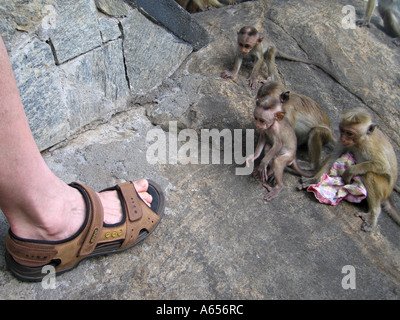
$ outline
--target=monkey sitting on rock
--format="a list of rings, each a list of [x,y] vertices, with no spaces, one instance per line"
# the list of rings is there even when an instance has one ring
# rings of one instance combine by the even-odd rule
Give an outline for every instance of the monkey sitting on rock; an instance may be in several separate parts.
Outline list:
[[[295,133],[287,118],[285,117],[285,113],[282,109],[282,105],[280,101],[272,96],[256,102],[256,107],[254,111],[254,118],[255,126],[259,133],[258,142],[256,148],[255,153],[246,158],[246,166],[250,167],[249,162],[258,159],[264,151],[264,156],[259,165],[254,172],[254,176],[260,178],[264,186],[269,192],[265,195],[264,200],[269,201],[277,197],[283,187],[283,175],[284,169],[288,166],[292,167],[299,175],[311,177],[311,174],[305,172],[299,168],[296,159],[297,141]],[[275,180],[275,186],[271,187],[266,183],[270,180]]]
[[[272,97],[279,99],[282,104],[283,110],[286,114],[285,116],[295,131],[298,145],[308,144],[308,152],[312,169],[318,170],[320,167],[322,147],[330,142],[334,144],[336,143],[332,132],[329,118],[324,111],[315,101],[308,97],[297,93],[288,91],[281,83],[273,81],[266,81],[260,88],[257,93],[256,100],[261,102],[265,99]]]
[[[366,111],[361,108],[356,108],[344,112],[339,126],[340,132],[340,143],[338,143],[333,153],[318,172],[312,178],[306,177],[302,177],[302,184],[299,188],[307,188],[311,185],[319,182],[322,176],[343,153],[351,153],[355,158],[356,164],[349,167],[345,170],[342,176],[345,183],[348,184],[354,176],[360,176],[363,183],[367,191],[367,201],[369,209],[367,216],[364,219],[364,214],[358,214],[364,221],[362,230],[367,231],[371,231],[377,226],[382,204],[386,210],[394,221],[400,225],[400,215],[394,207],[390,196],[396,184],[398,174],[397,159],[393,148],[387,136],[380,130],[376,126],[372,121],[371,115]]]

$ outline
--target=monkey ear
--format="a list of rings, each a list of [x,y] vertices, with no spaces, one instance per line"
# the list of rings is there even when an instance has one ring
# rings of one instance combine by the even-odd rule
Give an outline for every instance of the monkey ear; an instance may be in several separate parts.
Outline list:
[[[257,40],[258,43],[261,43],[263,41],[264,37],[262,36],[260,36]]]
[[[289,99],[290,91],[285,91],[287,92],[283,92],[280,96],[280,102],[283,103],[287,102]]]
[[[284,117],[286,113],[287,112],[280,111],[275,113],[275,118],[276,120],[281,121]]]
[[[377,124],[371,124],[368,129],[367,131],[367,135],[371,135],[373,133],[377,126],[375,125]]]

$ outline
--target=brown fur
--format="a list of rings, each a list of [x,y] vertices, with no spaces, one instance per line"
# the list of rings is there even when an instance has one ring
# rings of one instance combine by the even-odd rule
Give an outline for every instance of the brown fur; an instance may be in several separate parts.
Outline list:
[[[321,160],[322,146],[330,142],[334,142],[334,139],[329,119],[325,112],[315,101],[308,97],[292,92],[286,91],[283,85],[277,82],[270,81],[263,85],[258,91],[256,101],[259,103],[269,97],[275,97],[281,99],[283,110],[286,114],[286,116],[295,131],[298,143],[300,145],[307,143],[311,165],[315,169],[319,169]]]
[[[344,183],[349,183],[354,176],[361,176],[363,182],[367,190],[368,216],[363,225],[363,230],[369,231],[375,228],[381,211],[381,205],[388,211],[393,220],[400,225],[400,215],[393,206],[391,202],[390,196],[393,190],[396,185],[398,173],[397,160],[394,150],[387,136],[372,123],[371,116],[368,112],[360,108],[347,111],[343,114],[340,126],[341,136],[340,141],[337,145],[334,152],[315,176],[311,178],[302,178],[303,183],[302,188],[318,182],[322,176],[342,154],[349,152],[353,154],[356,160],[356,164],[347,168],[343,174]]]

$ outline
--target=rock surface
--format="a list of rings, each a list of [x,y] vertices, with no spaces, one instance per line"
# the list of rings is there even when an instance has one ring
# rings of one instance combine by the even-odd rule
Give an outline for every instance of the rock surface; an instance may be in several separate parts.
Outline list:
[[[109,2],[89,0],[67,1],[34,0],[25,5],[25,1],[4,1],[0,3],[0,31],[8,49],[26,112],[36,141],[40,150],[46,149],[70,137],[92,122],[107,119],[115,113],[126,110],[129,94],[143,94],[156,87],[174,72],[192,51],[193,47],[143,15],[140,10],[129,2],[119,1]],[[197,24],[192,24],[192,34],[196,35],[196,28]],[[182,10],[177,15],[192,17]]]
[[[45,160],[58,176],[67,182],[78,181],[89,185],[98,190],[122,181],[147,177],[160,183],[167,195],[166,216],[152,236],[135,248],[117,255],[94,258],[83,262],[74,270],[56,278],[56,289],[43,289],[40,283],[20,283],[6,270],[4,258],[0,256],[0,297],[20,299],[194,299],[205,300],[230,299],[400,299],[400,228],[383,212],[377,230],[371,233],[360,232],[361,221],[353,213],[366,210],[366,205],[342,202],[336,207],[319,204],[313,195],[296,189],[298,177],[285,173],[285,188],[277,199],[267,204],[263,199],[266,190],[250,176],[234,174],[241,164],[182,164],[167,156],[167,163],[154,163],[147,153],[155,141],[146,138],[156,130],[168,143],[169,156],[174,154],[174,142],[179,151],[186,143],[177,141],[176,130],[193,128],[199,135],[206,129],[250,129],[255,93],[247,85],[248,70],[243,69],[235,80],[222,80],[219,72],[232,67],[236,31],[243,25],[255,25],[283,51],[292,55],[313,59],[333,70],[340,80],[339,84],[318,68],[300,63],[276,59],[279,75],[289,89],[311,97],[324,108],[336,129],[340,113],[345,108],[361,106],[372,111],[379,125],[391,138],[397,154],[399,150],[398,130],[399,72],[399,50],[391,42],[391,38],[378,29],[380,22],[376,16],[370,29],[342,29],[342,7],[349,4],[355,7],[358,18],[362,16],[365,4],[361,1],[287,1],[270,0],[250,2],[194,14],[194,19],[208,30],[211,41],[209,45],[189,55],[176,72],[155,89],[143,95],[130,95],[129,109],[69,141],[43,153]],[[355,267],[355,289],[344,289],[342,285],[346,275],[343,268],[349,265]],[[1,234],[7,233],[6,221],[0,224]],[[400,208],[399,196],[394,194],[395,205]],[[5,247],[3,236],[0,240],[0,249]],[[209,142],[199,140],[201,146]]]

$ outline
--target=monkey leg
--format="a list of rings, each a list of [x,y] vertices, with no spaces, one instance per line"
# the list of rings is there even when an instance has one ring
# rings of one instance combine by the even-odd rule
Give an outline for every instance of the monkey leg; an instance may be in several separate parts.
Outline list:
[[[362,231],[371,231],[376,228],[378,219],[381,212],[381,205],[384,199],[386,199],[390,194],[388,182],[386,178],[371,172],[367,172],[364,176],[362,180],[366,188],[367,192],[368,214],[365,216],[365,220],[362,226]],[[360,213],[359,216],[364,217],[364,214]]]
[[[269,192],[264,196],[264,200],[269,201],[270,201],[278,196],[282,189],[284,185],[283,182],[283,174],[285,167],[289,164],[292,159],[292,155],[288,154],[284,154],[274,159],[272,164],[274,175],[275,182],[275,186],[273,187],[267,186],[269,185],[263,184],[263,185]]]
[[[198,6],[201,11],[204,11],[206,8],[206,3],[205,5],[203,0],[193,0],[194,3]]]
[[[327,128],[323,127],[316,127],[311,129],[308,139],[308,152],[310,159],[312,169],[317,170],[320,168],[321,162],[322,147],[326,144],[332,139],[332,135],[331,131]]]
[[[391,35],[395,37],[400,37],[400,13],[399,13],[394,10],[386,10],[386,11],[383,17],[384,25],[385,30]]]
[[[267,67],[268,77],[268,79],[273,80],[275,79],[275,62],[276,50],[274,46],[271,46],[265,53],[264,55],[264,59],[266,63]]]
[[[376,5],[377,0],[369,0],[367,4],[367,7],[364,16],[362,20],[358,20],[357,19],[356,24],[361,27],[367,26],[368,28],[370,24],[370,20]]]
[[[222,4],[217,0],[207,0],[207,2],[206,0],[207,4],[211,5],[215,7],[222,7]]]
[[[388,213],[391,218],[400,226],[400,215],[394,206],[390,197],[388,197],[383,203],[384,208]]]

